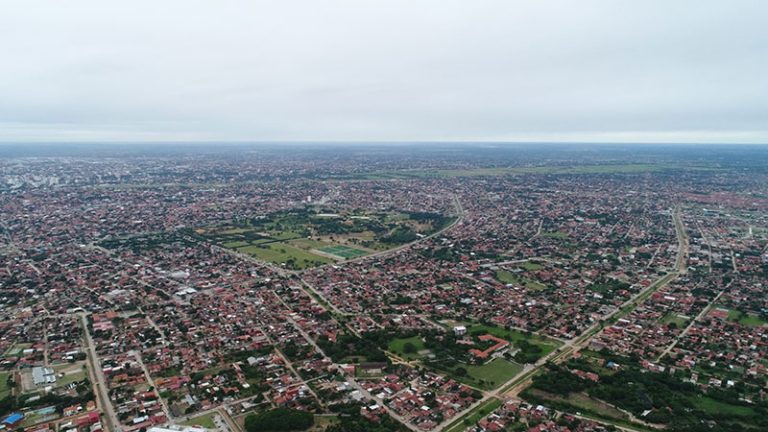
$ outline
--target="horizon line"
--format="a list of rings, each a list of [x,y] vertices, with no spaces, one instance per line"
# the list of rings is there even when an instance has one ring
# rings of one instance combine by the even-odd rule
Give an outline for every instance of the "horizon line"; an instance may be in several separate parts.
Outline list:
[[[473,145],[477,144],[492,145],[603,145],[650,146],[688,146],[711,145],[734,146],[766,146],[768,142],[713,142],[709,141],[697,142],[660,142],[618,141],[614,142],[602,141],[524,141],[488,140],[188,140],[105,140],[103,141],[0,141],[0,146],[41,145],[135,145],[150,144],[173,145],[274,145],[278,144],[297,145],[410,145],[425,144],[429,145],[440,144],[450,144]]]

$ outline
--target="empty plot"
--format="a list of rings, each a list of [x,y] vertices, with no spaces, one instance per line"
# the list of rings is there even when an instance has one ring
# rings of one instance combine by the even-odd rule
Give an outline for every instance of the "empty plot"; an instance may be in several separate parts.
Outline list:
[[[285,264],[291,268],[302,269],[331,262],[333,261],[328,258],[316,255],[295,247],[290,246],[284,243],[274,243],[270,244],[257,246],[249,246],[238,248],[239,251],[276,264]]]

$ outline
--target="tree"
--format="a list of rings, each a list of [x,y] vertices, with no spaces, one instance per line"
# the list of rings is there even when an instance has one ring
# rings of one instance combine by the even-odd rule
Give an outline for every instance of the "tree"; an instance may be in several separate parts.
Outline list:
[[[412,354],[417,352],[417,348],[413,343],[409,342],[408,342],[404,344],[404,352],[408,354]]]
[[[245,422],[245,428],[247,432],[272,432],[305,430],[311,427],[314,423],[314,416],[310,413],[303,411],[286,408],[276,408],[274,409],[246,417]]]

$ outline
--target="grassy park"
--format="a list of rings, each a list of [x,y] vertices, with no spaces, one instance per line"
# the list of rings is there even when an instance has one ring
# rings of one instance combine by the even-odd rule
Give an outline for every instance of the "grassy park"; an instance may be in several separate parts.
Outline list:
[[[215,411],[211,413],[207,414],[196,417],[181,423],[182,425],[189,426],[199,426],[203,427],[207,429],[217,429],[213,419],[216,414]]]
[[[0,401],[11,394],[11,389],[8,385],[8,379],[12,373],[9,372],[0,372]]]
[[[507,270],[497,270],[495,273],[495,278],[500,282],[506,284],[520,285],[530,290],[539,291],[547,288],[547,286],[541,283],[522,276],[516,274]]]
[[[768,322],[757,315],[736,310],[733,309],[729,311],[728,320],[732,322],[736,322],[744,326],[751,327],[757,327],[762,326],[768,324]]]
[[[298,270],[360,257],[408,243],[435,232],[450,224],[453,218],[433,213],[373,212],[336,212],[308,207],[303,207],[235,221],[221,226],[197,228],[189,233],[193,236],[289,269]]]
[[[399,338],[391,341],[388,346],[387,350],[408,361],[418,359],[422,357],[418,351],[422,351],[426,348],[420,336],[414,336],[409,338]]]
[[[494,389],[513,378],[524,369],[522,366],[516,363],[500,358],[496,358],[485,364],[481,365],[477,365],[461,364],[456,368],[451,371],[448,371],[450,376],[458,381],[486,390]],[[467,373],[462,372],[462,368]]]

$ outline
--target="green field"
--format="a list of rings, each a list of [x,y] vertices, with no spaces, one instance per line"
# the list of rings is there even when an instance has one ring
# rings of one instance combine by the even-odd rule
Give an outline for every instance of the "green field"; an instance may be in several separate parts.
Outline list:
[[[262,260],[271,262],[277,264],[285,264],[289,267],[299,269],[303,269],[314,266],[333,262],[331,259],[310,253],[301,249],[282,243],[272,243],[264,245],[258,245],[242,247],[236,250],[258,258]]]
[[[392,340],[388,345],[388,350],[393,353],[406,360],[414,360],[423,357],[417,352],[425,349],[424,343],[419,335],[408,338],[401,338]],[[405,353],[405,346],[408,342],[412,344],[416,347],[416,352],[412,353]]]
[[[10,376],[10,373],[6,372],[0,372],[0,401],[9,395],[10,395],[11,389],[7,384],[8,377]]]
[[[568,237],[568,233],[561,231],[555,231],[553,232],[544,232],[540,234],[541,237],[550,238],[562,239]]]
[[[536,389],[531,389],[531,394],[546,400],[568,405],[582,411],[588,412],[603,418],[626,421],[628,417],[625,413],[603,402],[592,398],[586,394],[582,393],[572,393],[565,397],[541,391]]]
[[[231,235],[232,234],[241,234],[249,232],[249,229],[245,228],[231,228],[233,229],[229,229],[222,231],[221,230],[221,234]]]
[[[213,419],[216,414],[215,412],[196,417],[181,423],[181,425],[190,426],[194,426],[198,425],[208,429],[217,429]]]
[[[320,249],[324,247],[331,246],[334,244],[332,243],[322,241],[304,238],[300,238],[298,239],[294,239],[289,241],[290,244],[299,248],[308,250],[311,249]]]
[[[16,356],[22,353],[23,350],[32,347],[33,344],[29,343],[17,343],[13,345],[4,353],[4,356]]]
[[[736,310],[730,310],[728,316],[728,320],[733,322],[737,322],[743,326],[752,327],[757,327],[768,324],[768,321],[763,320],[762,318],[756,315],[749,313],[744,313],[740,311]]]
[[[331,246],[327,246],[319,249],[317,249],[323,252],[346,259],[349,259],[367,255],[367,252],[362,250],[343,245],[335,245]]]
[[[233,242],[228,242],[222,243],[222,246],[229,248],[237,248],[247,246],[249,245],[249,243],[245,241],[231,241]]]
[[[467,372],[466,376],[459,376],[454,369],[450,374],[451,377],[461,382],[481,388],[486,389],[494,389],[511,379],[523,370],[522,365],[499,358],[497,358],[483,365],[474,365],[460,364],[460,367],[464,368]]]
[[[509,284],[520,285],[530,290],[539,291],[547,288],[547,286],[541,283],[515,274],[509,271],[505,270],[497,270],[495,273],[495,278],[500,282],[505,284]]]
[[[55,368],[56,372],[59,373],[63,372],[66,374],[62,377],[57,379],[56,386],[64,386],[73,382],[78,382],[84,380],[86,377],[85,370],[81,368],[78,370],[73,369],[70,364],[64,367],[59,367]]]
[[[669,312],[662,317],[661,322],[664,324],[674,323],[680,329],[684,328],[688,321],[686,318],[682,317],[675,313]]]
[[[520,263],[520,267],[527,271],[535,271],[539,270],[544,267],[540,264],[539,264],[532,262],[525,262],[521,264]]]
[[[733,405],[715,400],[708,397],[692,398],[691,400],[696,407],[708,413],[714,414],[723,413],[738,416],[750,417],[756,415],[755,411],[752,407]]]

